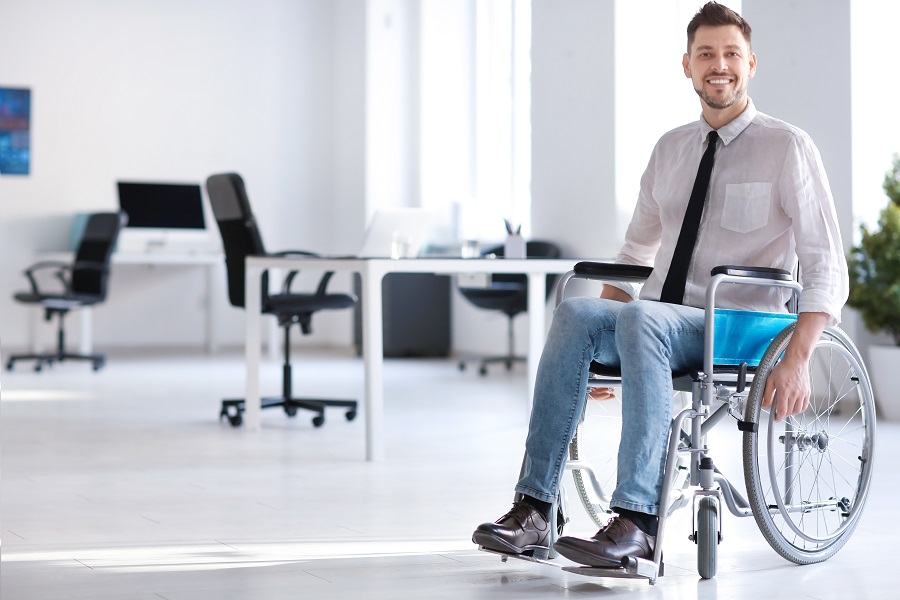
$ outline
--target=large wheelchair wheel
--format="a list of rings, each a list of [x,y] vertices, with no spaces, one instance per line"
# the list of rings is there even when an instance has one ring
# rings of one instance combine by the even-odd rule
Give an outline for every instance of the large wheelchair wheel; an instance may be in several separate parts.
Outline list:
[[[622,413],[621,398],[598,401],[589,400],[569,447],[569,464],[578,496],[587,513],[598,527],[604,527],[615,510],[610,508],[611,497],[617,483],[617,459],[622,427]],[[669,513],[689,503],[683,492],[688,486],[687,471],[679,470],[680,475],[673,487],[673,496],[669,501]],[[672,404],[673,417],[689,402],[689,394],[676,391]],[[687,460],[681,457],[674,457],[680,464]],[[580,462],[584,468],[577,468]]]
[[[763,356],[748,397],[744,420],[758,424],[758,431],[744,431],[743,450],[745,481],[754,517],[768,543],[784,558],[798,564],[809,564],[823,561],[835,554],[847,541],[857,525],[868,495],[873,465],[876,421],[873,394],[868,376],[858,351],[844,332],[834,327],[827,328],[818,341],[810,362],[811,396],[809,409],[777,424],[773,411],[761,408],[766,379],[781,358],[793,334],[793,324],[776,337]]]

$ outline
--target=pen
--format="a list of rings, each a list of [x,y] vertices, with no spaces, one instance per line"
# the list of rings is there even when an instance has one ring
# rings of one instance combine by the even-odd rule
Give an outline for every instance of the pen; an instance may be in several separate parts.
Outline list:
[[[510,222],[508,218],[504,218],[504,222],[506,230],[509,235],[512,235],[512,227]]]

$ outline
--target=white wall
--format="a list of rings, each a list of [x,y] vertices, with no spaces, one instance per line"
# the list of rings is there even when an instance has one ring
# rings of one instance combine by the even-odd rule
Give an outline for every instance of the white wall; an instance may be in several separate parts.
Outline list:
[[[110,2],[103,0],[35,0],[25,3],[5,3],[0,28],[1,84],[32,88],[32,175],[0,178],[0,325],[5,349],[26,344],[29,309],[11,302],[10,293],[26,283],[19,272],[40,250],[66,249],[70,217],[74,212],[116,208],[116,179],[202,181],[213,172],[236,170],[244,176],[269,249],[302,247],[342,253],[356,248],[362,233],[362,216],[348,226],[344,215],[358,213],[364,202],[364,174],[361,169],[363,104],[363,0],[260,0],[256,2],[205,0],[159,0],[152,2]],[[99,345],[201,344],[202,276],[191,270],[121,268],[113,279],[109,303],[95,314],[95,342]],[[217,337],[237,344],[242,338],[240,311],[228,308]],[[321,319],[316,328],[329,330],[328,319]]]

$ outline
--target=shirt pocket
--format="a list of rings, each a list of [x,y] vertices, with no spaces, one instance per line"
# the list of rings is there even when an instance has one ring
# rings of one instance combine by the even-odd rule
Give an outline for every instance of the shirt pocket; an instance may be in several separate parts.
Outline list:
[[[755,183],[727,184],[726,187],[724,207],[721,222],[721,226],[725,229],[739,233],[747,233],[764,227],[768,222],[771,205],[772,191],[772,184],[768,182],[753,182]]]

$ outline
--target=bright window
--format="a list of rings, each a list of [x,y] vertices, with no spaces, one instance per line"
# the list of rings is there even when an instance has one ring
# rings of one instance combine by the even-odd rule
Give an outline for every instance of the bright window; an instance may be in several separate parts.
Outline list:
[[[520,0],[477,0],[471,3],[425,0],[421,6],[420,116],[421,120],[420,160],[421,204],[449,215],[446,237],[454,239],[501,239],[504,233],[503,218],[520,225],[526,236],[530,229],[530,83],[531,5]]]

